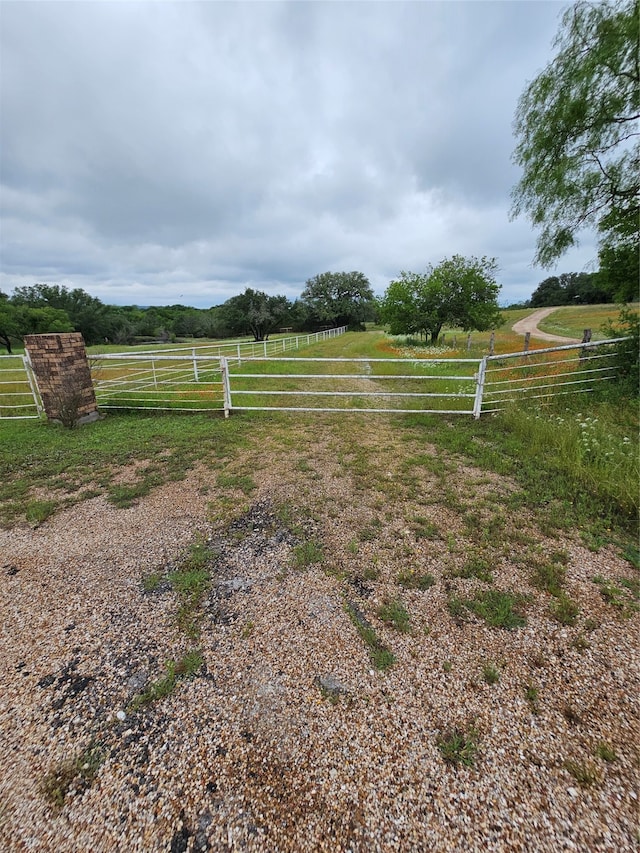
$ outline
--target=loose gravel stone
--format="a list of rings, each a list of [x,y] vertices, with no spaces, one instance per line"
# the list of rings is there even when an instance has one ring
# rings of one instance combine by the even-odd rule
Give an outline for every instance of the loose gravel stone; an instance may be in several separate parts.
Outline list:
[[[592,554],[575,538],[552,542],[534,530],[539,548],[567,550],[566,585],[581,611],[575,626],[561,626],[549,613],[550,596],[530,587],[524,565],[510,553],[495,559],[494,588],[527,593],[526,626],[509,631],[492,628],[471,612],[455,622],[446,605],[451,593],[468,597],[488,587],[483,581],[455,576],[473,537],[450,506],[390,497],[402,472],[378,449],[391,491],[368,489],[337,464],[330,436],[313,448],[313,470],[297,469],[293,450],[256,469],[257,493],[232,522],[211,522],[204,494],[216,489],[216,472],[202,467],[183,482],[167,484],[128,509],[117,509],[97,497],[55,515],[38,528],[0,530],[4,568],[0,590],[0,732],[0,833],[3,850],[66,853],[81,851],[372,851],[637,851],[639,715],[638,614],[625,619],[603,600],[592,576],[633,577],[633,570],[611,547]],[[146,593],[141,579],[153,573],[166,578],[198,535],[212,550],[211,589],[203,604],[199,638],[190,638],[176,625],[177,598],[168,582]],[[132,710],[131,699],[197,645],[204,663],[192,678],[179,678],[167,696]],[[387,671],[377,671],[345,607],[347,601],[363,626],[371,628],[397,659]],[[454,731],[474,739],[476,758],[469,766],[444,761],[439,743]],[[411,631],[400,634],[376,616],[380,603],[400,597],[409,614]],[[458,541],[457,554],[441,539],[416,536],[406,520],[418,515],[429,518]],[[293,550],[306,540],[322,542],[323,562],[296,569]],[[475,476],[487,493],[506,494],[515,485],[466,467],[465,480]],[[434,576],[434,584],[425,590],[398,586],[398,575],[407,569]],[[491,662],[500,676],[487,684],[482,669]],[[531,529],[531,522],[514,516],[513,529]],[[393,437],[379,426],[380,448]],[[616,758],[604,760],[601,745],[606,743]],[[525,697],[535,687],[537,709]],[[354,447],[369,440],[355,434]]]

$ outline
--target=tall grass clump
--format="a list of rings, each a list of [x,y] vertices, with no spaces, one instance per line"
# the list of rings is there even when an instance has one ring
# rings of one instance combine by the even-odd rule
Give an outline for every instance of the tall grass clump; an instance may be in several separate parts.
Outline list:
[[[618,404],[581,398],[568,401],[565,397],[562,403],[557,400],[547,408],[534,409],[530,406],[514,405],[505,410],[500,416],[503,426],[520,439],[522,453],[529,457],[528,461],[543,459],[542,466],[553,479],[556,494],[563,494],[573,502],[585,495],[591,503],[596,502],[611,516],[623,515],[628,518],[638,518],[638,486],[640,471],[638,451],[637,403],[630,401]]]

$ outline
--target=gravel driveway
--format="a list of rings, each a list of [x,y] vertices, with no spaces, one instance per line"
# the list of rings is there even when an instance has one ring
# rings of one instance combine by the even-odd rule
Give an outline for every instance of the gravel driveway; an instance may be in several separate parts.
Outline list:
[[[623,616],[591,578],[634,581],[634,570],[611,546],[594,553],[575,535],[542,532],[525,510],[505,510],[505,500],[519,491],[513,482],[440,456],[422,441],[399,438],[382,418],[374,434],[354,418],[339,436],[306,421],[293,445],[256,441],[242,461],[257,485],[252,494],[219,491],[217,471],[205,461],[182,482],[166,484],[129,509],[117,509],[98,496],[61,512],[36,529],[24,526],[0,531],[0,731],[0,829],[4,850],[73,853],[80,851],[427,851],[637,851],[639,718],[638,613]],[[211,577],[198,640],[186,637],[176,623],[176,595],[165,581],[146,591],[142,580],[152,574],[166,579],[197,534],[209,544]],[[526,624],[509,630],[492,627],[477,615],[450,606],[455,597],[470,598],[490,586],[467,570],[477,554],[490,554],[494,589],[521,592]],[[131,699],[197,642],[205,661],[193,678],[179,680],[170,695],[133,711]],[[572,624],[561,624],[549,611],[556,600],[531,584],[532,565],[563,565],[566,592],[581,610]],[[377,669],[348,610],[362,618],[396,659],[392,667]],[[404,634],[379,615],[382,603],[401,599],[411,621]],[[312,541],[321,551],[317,562],[295,566],[300,545]],[[57,802],[50,794],[52,777],[65,789]]]
[[[579,343],[581,339],[566,337],[547,333],[542,331],[537,328],[538,323],[558,309],[555,307],[539,309],[523,319],[515,323],[512,327],[513,331],[524,336],[528,332],[535,337],[547,341],[567,344],[572,343]]]

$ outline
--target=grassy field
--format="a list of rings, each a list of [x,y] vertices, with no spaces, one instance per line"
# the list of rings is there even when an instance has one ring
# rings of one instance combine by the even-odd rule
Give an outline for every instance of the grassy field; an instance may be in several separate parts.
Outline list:
[[[422,435],[446,453],[494,472],[516,477],[526,489],[520,498],[545,517],[549,526],[582,527],[594,542],[619,537],[629,545],[634,534],[638,507],[638,416],[637,403],[566,397],[547,408],[522,410],[514,406],[500,416],[489,416],[477,422],[465,417],[413,415],[399,416],[330,415],[235,414],[226,422],[218,414],[206,415],[111,413],[101,422],[70,431],[46,423],[0,421],[0,514],[5,524],[20,522],[39,523],[57,510],[101,493],[124,506],[167,480],[181,478],[199,459],[232,455],[241,459],[247,447],[257,448],[264,431],[284,442],[295,442],[299,426],[334,435],[339,443],[347,438],[355,418],[359,429],[376,432],[377,417],[391,418],[398,440],[393,452],[401,458],[404,436]],[[393,354],[383,333],[354,334],[319,344],[304,351],[305,356],[383,358]],[[118,471],[133,464],[140,468],[134,483],[118,486]],[[281,364],[264,362],[267,370],[279,369]]]
[[[540,322],[538,327],[545,332],[562,336],[573,337],[581,339],[585,329],[590,328],[592,332],[592,340],[605,340],[607,335],[604,329],[610,322],[615,325],[621,309],[618,305],[582,305],[580,306],[563,306],[556,309],[546,318]]]

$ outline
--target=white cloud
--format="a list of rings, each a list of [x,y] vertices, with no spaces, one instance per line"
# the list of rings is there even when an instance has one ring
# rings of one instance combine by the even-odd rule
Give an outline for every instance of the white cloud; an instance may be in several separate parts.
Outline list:
[[[497,256],[502,268],[503,298],[524,299],[548,273],[529,268],[536,238],[525,223],[508,221],[509,191],[518,175],[511,163],[511,123],[518,95],[548,59],[561,4],[520,1],[394,3],[5,3],[2,10],[0,55],[2,215],[0,289],[46,280],[81,287],[109,303],[213,305],[250,286],[295,298],[308,278],[327,269],[361,269],[380,293],[399,269],[420,269],[453,253]],[[596,252],[588,238],[584,250],[566,256],[561,269],[581,269]]]

